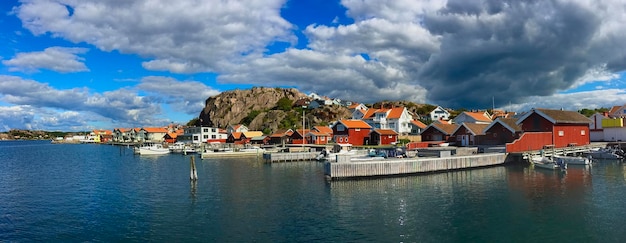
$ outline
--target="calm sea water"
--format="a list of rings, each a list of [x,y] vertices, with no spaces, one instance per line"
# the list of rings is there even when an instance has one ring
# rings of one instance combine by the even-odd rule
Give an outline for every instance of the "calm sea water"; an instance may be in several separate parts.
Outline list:
[[[518,166],[504,166],[455,172],[404,177],[337,181],[327,182],[324,177],[322,164],[315,162],[301,162],[268,164],[252,159],[196,160],[199,179],[196,184],[189,181],[190,156],[176,155],[154,156],[135,156],[129,148],[105,145],[56,145],[41,141],[0,141],[0,241],[79,241],[108,242],[112,241],[207,242],[301,242],[305,241],[338,242],[622,242],[626,240],[626,171],[623,163],[603,161],[591,167],[571,166],[565,174]]]

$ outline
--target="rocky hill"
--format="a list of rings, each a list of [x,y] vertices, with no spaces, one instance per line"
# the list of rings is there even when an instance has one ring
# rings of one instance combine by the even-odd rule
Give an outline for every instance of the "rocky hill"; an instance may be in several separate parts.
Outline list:
[[[299,99],[308,97],[296,89],[272,88],[256,87],[248,90],[236,90],[223,92],[218,95],[210,97],[205,101],[205,107],[200,114],[199,118],[201,125],[206,126],[225,128],[229,125],[236,124],[246,124],[250,130],[258,130],[266,132],[271,132],[281,129],[302,127],[302,115],[303,109],[300,107],[293,107],[294,103]],[[346,107],[332,106],[310,110],[305,110],[306,122],[306,127],[310,127],[316,125],[326,125],[334,121],[352,116]]]

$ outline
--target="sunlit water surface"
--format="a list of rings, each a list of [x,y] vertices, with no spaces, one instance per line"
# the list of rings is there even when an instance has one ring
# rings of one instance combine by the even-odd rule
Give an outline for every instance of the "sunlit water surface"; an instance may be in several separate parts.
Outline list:
[[[591,167],[570,166],[566,174],[521,166],[503,166],[454,172],[402,177],[358,180],[326,181],[323,174],[323,164],[316,162],[300,162],[267,164],[257,159],[221,159],[201,160],[196,157],[199,180],[195,183],[189,182],[190,157],[177,154],[159,156],[136,156],[130,148],[95,144],[59,145],[43,141],[1,141],[0,146],[0,241],[88,241],[231,242],[236,241],[279,242],[312,241],[335,242],[623,242],[626,238],[626,179],[623,163],[602,160]]]

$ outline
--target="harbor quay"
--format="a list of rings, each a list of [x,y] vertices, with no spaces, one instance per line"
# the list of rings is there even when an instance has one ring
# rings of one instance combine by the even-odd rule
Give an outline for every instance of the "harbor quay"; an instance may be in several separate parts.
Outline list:
[[[324,173],[327,179],[333,180],[337,179],[358,178],[384,176],[393,176],[426,173],[450,171],[500,165],[504,164],[507,160],[507,153],[489,153],[487,154],[434,158],[422,158],[418,157],[412,158],[392,159],[356,162],[350,160],[349,156],[338,155],[337,162],[325,162],[324,167]]]

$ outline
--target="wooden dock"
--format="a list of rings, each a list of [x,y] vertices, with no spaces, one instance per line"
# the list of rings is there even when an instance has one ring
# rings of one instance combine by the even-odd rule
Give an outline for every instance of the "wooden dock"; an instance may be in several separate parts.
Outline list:
[[[266,162],[270,163],[279,162],[302,161],[306,161],[315,160],[319,154],[318,152],[299,152],[289,153],[278,152],[274,153],[267,153],[263,154],[263,158]]]
[[[375,161],[359,162],[326,162],[324,166],[324,172],[327,178],[332,179],[350,178],[399,175],[449,171],[489,166],[499,165],[504,164],[507,158],[507,154],[503,153],[490,153],[488,154],[483,154],[464,156],[460,156],[441,158],[417,158],[391,159]],[[341,159],[338,161],[347,161]]]
[[[524,160],[528,160],[531,156],[541,156],[564,155],[575,155],[583,153],[591,150],[589,149],[606,147],[607,143],[600,142],[594,143],[588,145],[578,146],[572,146],[560,148],[554,148],[549,146],[545,146],[544,149],[538,150],[533,150],[515,154],[512,156],[520,157]]]

